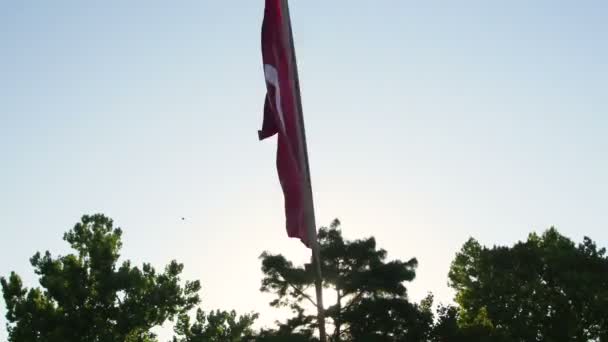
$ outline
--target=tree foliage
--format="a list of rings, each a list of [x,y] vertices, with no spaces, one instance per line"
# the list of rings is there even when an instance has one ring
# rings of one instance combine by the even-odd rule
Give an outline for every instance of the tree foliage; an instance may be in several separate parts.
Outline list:
[[[181,314],[175,327],[176,337],[174,337],[173,342],[238,342],[253,341],[254,337],[253,325],[258,316],[257,314],[247,314],[239,317],[235,311],[226,311],[218,310],[207,313],[198,308],[194,323],[190,324],[190,317],[186,314]]]
[[[482,247],[474,238],[465,243],[453,262],[449,275],[451,285],[457,292],[456,301],[459,305],[458,322],[462,328],[484,327],[491,328],[496,338],[502,338],[508,341],[608,341],[608,260],[605,249],[598,249],[595,243],[587,237],[579,246],[552,228],[540,236],[532,233],[525,242],[520,242],[511,247]]]
[[[459,311],[458,307],[447,305],[440,305],[437,309],[435,322],[433,326],[430,341],[433,342],[468,342],[472,341],[479,342],[511,342],[498,334],[492,326],[484,324],[463,325],[459,323]]]
[[[415,258],[405,262],[398,260],[387,261],[387,254],[385,250],[377,248],[375,238],[369,238],[351,241],[343,239],[340,227],[340,222],[336,219],[329,228],[320,228],[319,233],[319,240],[322,263],[323,286],[335,293],[336,301],[327,307],[325,313],[333,328],[332,341],[421,341],[428,336],[433,314],[429,310],[421,310],[420,306],[409,302],[404,283],[414,280],[417,263]],[[263,276],[261,291],[274,293],[277,297],[270,305],[279,307],[284,306],[291,308],[296,316],[285,324],[295,332],[300,331],[309,332],[316,328],[316,316],[312,314],[305,314],[305,308],[316,307],[316,303],[310,292],[314,285],[314,274],[311,267],[295,266],[283,256],[265,253],[261,255]]]
[[[374,237],[349,241],[343,238],[339,221],[335,220],[330,227],[318,230],[325,294],[334,294],[323,310],[329,323],[330,342],[532,342],[608,342],[608,257],[605,250],[587,237],[578,245],[551,228],[541,235],[530,234],[527,240],[510,246],[485,247],[474,239],[468,240],[454,259],[449,274],[450,286],[456,290],[456,306],[439,306],[434,315],[432,294],[417,304],[409,301],[405,284],[415,279],[417,260],[388,260],[386,251],[377,247]],[[260,290],[275,295],[271,306],[291,308],[293,316],[274,328],[255,331],[253,327],[258,314],[239,315],[234,311],[205,311],[198,309],[192,317],[191,310],[200,302],[198,281],[181,283],[182,265],[173,261],[160,273],[147,263],[138,268],[126,260],[119,264],[122,230],[114,227],[112,220],[102,215],[86,216],[63,236],[74,252],[68,255],[53,257],[49,252],[35,254],[30,260],[39,279],[40,287],[26,288],[16,272],[0,280],[7,311],[9,342],[59,342],[92,341],[159,342],[151,329],[176,318],[174,342],[315,342],[318,327],[314,289],[315,273],[310,265],[296,265],[282,256],[266,252],[261,255],[263,277]]]
[[[115,228],[112,220],[100,214],[91,216],[86,216],[64,235],[64,240],[75,250],[74,254],[54,257],[47,251],[44,255],[37,253],[31,258],[31,263],[39,277],[40,288],[26,288],[17,274],[13,272],[9,277],[0,279],[7,310],[9,341],[14,342],[46,341],[51,342],[78,342],[82,341],[103,342],[125,341],[136,342],[157,341],[150,329],[188,311],[198,303],[199,281],[186,282],[182,287],[180,277],[184,266],[173,260],[160,274],[149,264],[144,264],[141,268],[132,266],[128,260],[118,264],[122,232],[120,228]]]

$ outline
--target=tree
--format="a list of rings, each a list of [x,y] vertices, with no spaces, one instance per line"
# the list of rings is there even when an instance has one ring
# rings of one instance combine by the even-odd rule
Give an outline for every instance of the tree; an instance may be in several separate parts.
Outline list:
[[[330,289],[335,293],[336,301],[326,309],[326,316],[333,325],[332,341],[422,341],[428,337],[433,315],[430,310],[422,310],[420,305],[409,303],[404,283],[415,279],[416,258],[405,262],[398,260],[386,261],[387,253],[384,249],[377,249],[374,238],[350,241],[343,239],[339,221],[335,220],[329,228],[320,228],[319,238],[324,288]],[[309,292],[314,284],[314,273],[310,266],[306,267],[295,266],[282,255],[274,255],[266,252],[261,255],[263,276],[261,291],[273,293],[278,297],[270,304],[276,307],[290,307],[297,315],[286,324],[293,332],[309,332],[316,328],[316,315],[306,315],[306,304],[315,308],[316,302]]]
[[[7,278],[0,278],[3,295],[7,309],[9,342],[43,341],[54,342],[88,341],[101,342],[127,341],[132,342],[149,342],[157,340],[150,329],[188,311],[198,303],[200,286],[199,281],[187,282],[182,286],[180,281],[183,265],[173,261],[160,274],[149,264],[143,264],[142,268],[134,267],[126,260],[118,267],[119,253],[122,245],[120,228],[114,228],[112,219],[100,214],[85,217],[64,235],[64,239],[75,250],[75,254],[53,257],[48,251],[43,255],[36,253],[30,260],[39,278],[41,288],[25,288],[19,276],[14,272]]]
[[[235,311],[212,311],[208,314],[198,308],[196,315],[195,322],[190,325],[190,317],[186,314],[181,314],[175,327],[176,337],[174,337],[173,342],[240,342],[253,341],[254,337],[252,326],[257,318],[258,314],[248,314],[238,317]]]
[[[482,247],[474,238],[465,243],[453,262],[449,274],[450,284],[457,292],[456,301],[459,305],[458,324],[465,328],[484,326],[492,328],[495,334],[508,341],[603,341],[608,341],[608,259],[604,248],[598,249],[595,243],[587,237],[577,246],[569,239],[559,234],[557,230],[551,228],[540,236],[532,233],[525,242],[520,242],[511,247],[496,246],[492,248]]]
[[[316,342],[319,340],[314,336],[313,321],[313,317],[304,314],[304,309],[297,307],[293,309],[298,313],[295,317],[289,319],[284,323],[276,322],[278,329],[262,329],[257,336],[255,340],[257,342]]]
[[[254,340],[256,342],[316,342],[319,340],[313,336],[311,332],[295,332],[279,328],[278,330],[271,330],[263,329]]]
[[[459,308],[449,305],[440,305],[437,310],[436,320],[433,326],[430,342],[468,342],[472,341],[481,342],[510,342],[495,332],[495,329],[491,326],[481,323],[463,326],[459,324]]]

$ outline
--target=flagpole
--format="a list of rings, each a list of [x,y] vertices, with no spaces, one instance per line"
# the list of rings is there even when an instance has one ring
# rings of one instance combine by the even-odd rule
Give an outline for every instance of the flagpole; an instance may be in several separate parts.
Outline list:
[[[310,246],[312,250],[312,263],[315,273],[315,283],[318,325],[319,325],[319,332],[320,342],[327,342],[325,323],[325,315],[323,302],[322,285],[321,259],[317,233],[312,190],[310,171],[303,113],[301,97],[295,96],[296,99],[300,131],[300,137],[303,148],[303,158],[299,159],[304,161],[304,166],[307,188],[305,196],[306,208],[308,208],[306,215],[306,219],[308,227],[308,234]],[[284,6],[281,6],[284,10],[283,16],[288,29],[288,40],[291,47],[290,65],[294,78],[294,90],[297,94],[301,94],[297,66],[292,28],[288,0],[282,0]]]

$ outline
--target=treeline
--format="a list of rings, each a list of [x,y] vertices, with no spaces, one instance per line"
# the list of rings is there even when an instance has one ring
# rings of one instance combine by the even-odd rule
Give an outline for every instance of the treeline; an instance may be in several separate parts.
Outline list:
[[[605,248],[598,248],[589,237],[576,244],[552,228],[540,235],[530,234],[527,239],[512,246],[484,247],[473,238],[466,242],[453,261],[448,276],[450,285],[456,292],[455,305],[435,305],[431,294],[418,303],[408,300],[406,284],[414,280],[418,264],[415,258],[405,261],[388,259],[386,251],[377,247],[374,237],[352,240],[343,239],[339,221],[335,220],[330,226],[319,230],[324,288],[335,293],[335,303],[326,303],[325,311],[330,341],[394,342],[454,342],[475,341],[520,342],[543,341],[552,342],[593,341],[608,342],[608,261]],[[260,256],[263,275],[261,291],[275,295],[270,306],[290,308],[294,316],[270,329],[254,330],[257,314],[240,314],[221,310],[206,312],[199,308],[200,281],[183,281],[180,277],[184,266],[173,260],[161,273],[148,264],[137,267],[126,261],[119,263],[122,231],[105,215],[86,216],[63,236],[74,250],[72,254],[54,257],[48,252],[34,255],[30,260],[40,281],[40,288],[26,288],[16,273],[0,279],[6,309],[7,329],[10,342],[117,342],[154,342],[159,340],[150,330],[169,321],[175,322],[173,342],[231,342],[316,341],[317,321],[314,313],[315,297],[311,295],[314,284],[314,273],[309,265],[295,265],[283,256],[266,252]]]

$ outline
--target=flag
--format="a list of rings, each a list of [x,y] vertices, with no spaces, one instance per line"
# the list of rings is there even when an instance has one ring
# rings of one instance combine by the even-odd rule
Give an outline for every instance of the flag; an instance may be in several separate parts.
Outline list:
[[[264,105],[264,116],[262,128],[259,132],[259,139],[263,140],[276,134],[278,147],[276,164],[285,202],[286,229],[289,237],[299,238],[306,246],[310,247],[310,240],[309,225],[314,224],[309,221],[313,213],[311,192],[300,99],[296,64],[288,12],[282,0],[266,0],[264,18],[262,26],[262,46],[263,68],[266,82],[267,92]]]

